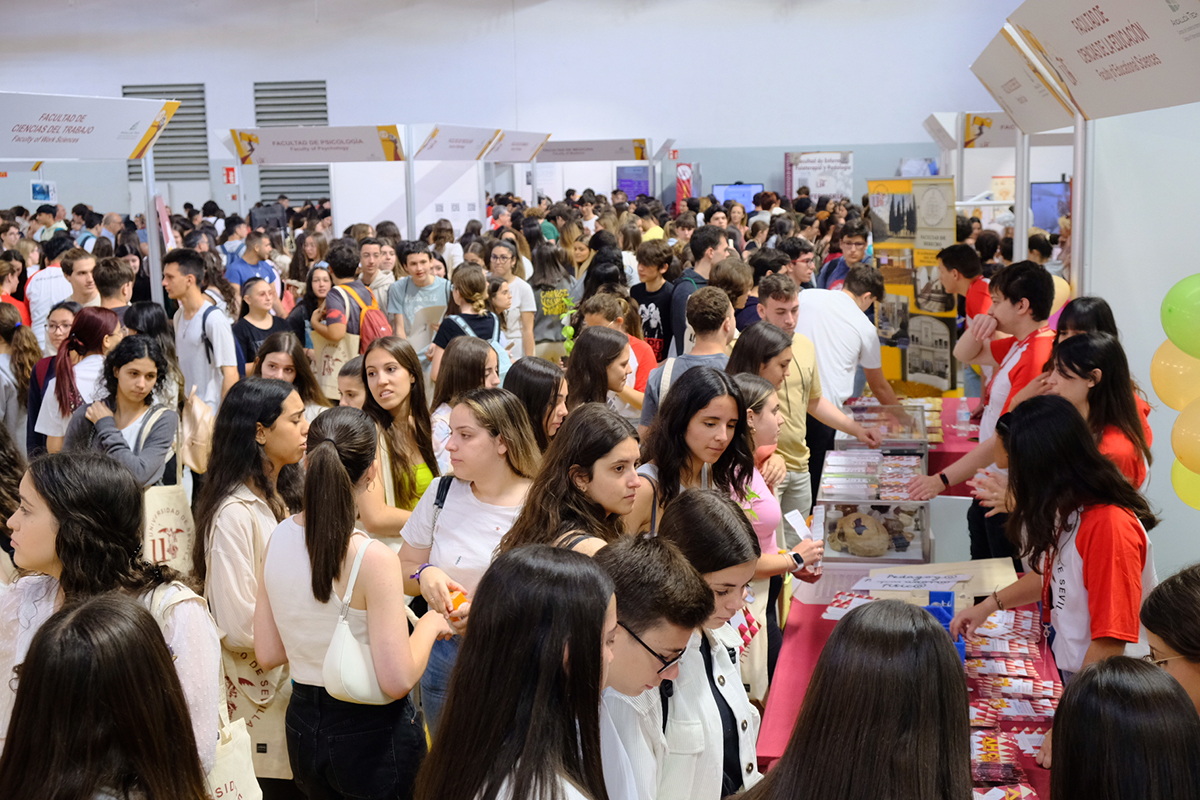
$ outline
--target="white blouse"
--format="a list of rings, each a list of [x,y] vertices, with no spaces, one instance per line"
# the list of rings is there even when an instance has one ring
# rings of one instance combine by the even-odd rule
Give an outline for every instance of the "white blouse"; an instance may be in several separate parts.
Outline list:
[[[224,688],[220,684],[220,644],[214,624],[200,597],[169,607],[165,621],[159,620],[165,641],[175,658],[175,667],[188,705],[203,771],[207,774],[213,766],[218,738],[218,704]],[[58,580],[46,575],[27,575],[6,586],[0,586],[0,675],[12,676],[13,667],[24,662],[34,635],[56,610],[59,588]],[[0,680],[0,750],[6,737],[15,699],[15,681]],[[137,599],[150,611],[152,593],[148,591]],[[179,588],[173,585],[163,595],[164,605]]]

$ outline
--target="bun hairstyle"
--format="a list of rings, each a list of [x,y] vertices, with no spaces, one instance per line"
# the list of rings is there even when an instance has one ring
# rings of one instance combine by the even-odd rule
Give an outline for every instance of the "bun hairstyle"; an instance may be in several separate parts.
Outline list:
[[[486,313],[488,304],[488,285],[487,278],[482,268],[472,264],[462,264],[455,271],[451,279],[452,288],[457,292],[463,304],[469,304],[472,308],[473,312],[481,315]]]

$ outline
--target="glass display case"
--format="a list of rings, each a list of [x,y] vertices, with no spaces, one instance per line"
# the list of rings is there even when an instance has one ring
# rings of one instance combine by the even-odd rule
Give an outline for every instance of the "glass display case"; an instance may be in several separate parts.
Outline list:
[[[865,427],[882,429],[883,439],[880,448],[885,454],[915,456],[920,458],[922,469],[926,466],[930,442],[926,421],[926,409],[913,405],[894,405],[864,404],[860,401],[851,401],[844,405],[842,411]],[[863,450],[869,447],[849,434],[838,431],[835,437],[835,449],[839,451]]]

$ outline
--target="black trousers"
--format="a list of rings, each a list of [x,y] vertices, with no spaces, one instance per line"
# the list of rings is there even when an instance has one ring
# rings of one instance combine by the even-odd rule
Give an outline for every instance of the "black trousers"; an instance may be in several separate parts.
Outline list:
[[[837,430],[826,425],[811,415],[807,415],[806,430],[806,443],[810,451],[809,462],[809,470],[812,489],[812,499],[816,500],[821,481],[824,460],[829,451],[834,450]]]
[[[391,798],[406,800],[412,798],[414,781],[426,753],[424,725],[410,698],[406,697],[386,705],[367,705],[345,702],[332,697],[321,687],[295,683],[285,719],[288,750],[295,783],[309,800],[339,800],[343,798]]]
[[[998,514],[991,517],[985,516],[990,509],[982,506],[978,500],[973,500],[967,514],[971,560],[1011,557],[1018,572],[1023,571],[1016,549],[1007,537],[1005,531],[1008,514]]]

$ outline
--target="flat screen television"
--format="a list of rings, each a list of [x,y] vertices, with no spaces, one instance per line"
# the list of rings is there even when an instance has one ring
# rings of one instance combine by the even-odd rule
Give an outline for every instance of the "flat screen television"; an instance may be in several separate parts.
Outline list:
[[[712,193],[720,203],[724,203],[727,198],[741,204],[747,210],[748,214],[753,212],[753,196],[764,191],[764,184],[758,183],[746,184],[742,183],[734,184],[712,184]]]
[[[1031,204],[1033,215],[1032,224],[1052,234],[1059,233],[1059,218],[1070,214],[1071,204],[1070,183],[1062,182],[1033,182],[1031,186]]]

